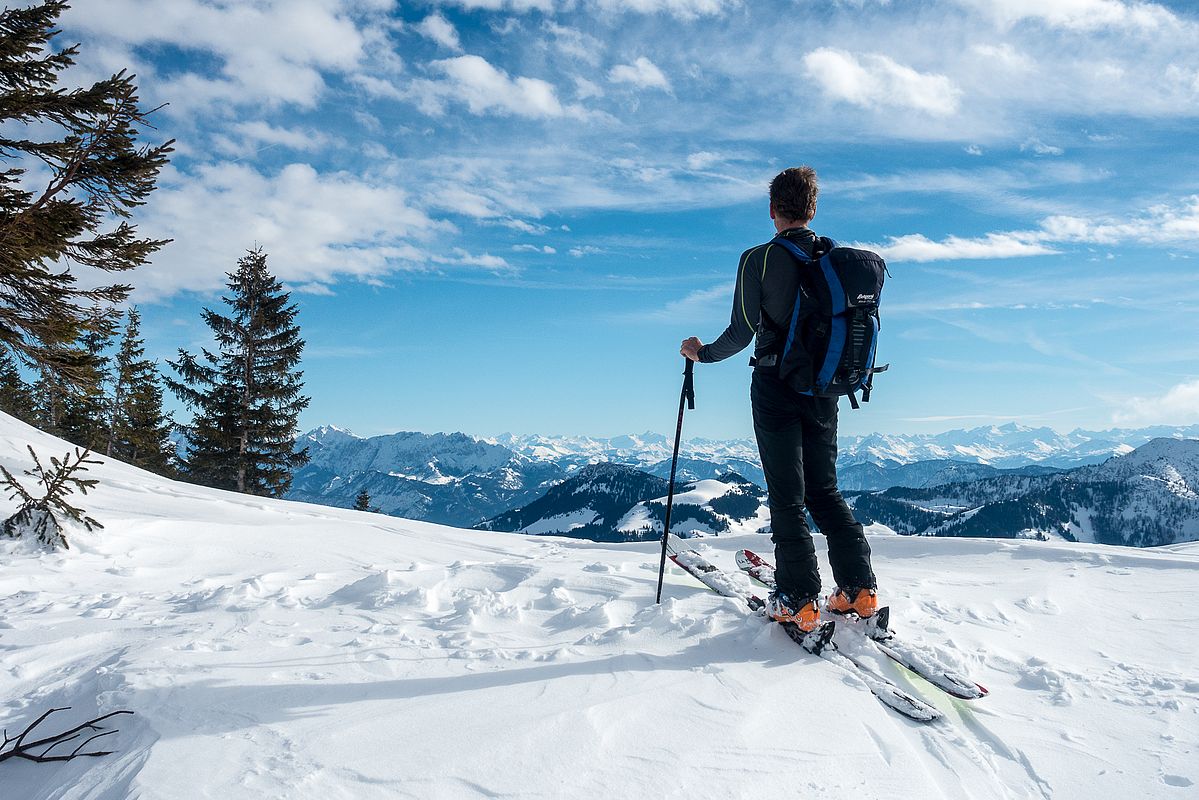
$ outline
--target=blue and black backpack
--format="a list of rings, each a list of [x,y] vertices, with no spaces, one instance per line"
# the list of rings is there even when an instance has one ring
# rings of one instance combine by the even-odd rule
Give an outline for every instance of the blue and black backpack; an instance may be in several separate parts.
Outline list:
[[[801,280],[789,326],[783,339],[778,364],[780,378],[798,393],[820,396],[848,396],[853,408],[858,409],[857,392],[864,402],[869,401],[874,374],[885,371],[890,365],[874,366],[880,324],[879,306],[886,270],[885,260],[873,252],[840,246],[824,236],[816,239],[811,256],[785,236],[777,236],[772,242],[784,247],[800,262]]]

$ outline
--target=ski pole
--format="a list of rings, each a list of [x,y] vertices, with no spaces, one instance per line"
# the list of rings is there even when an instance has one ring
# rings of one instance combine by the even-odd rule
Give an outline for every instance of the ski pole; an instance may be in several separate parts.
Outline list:
[[[676,473],[685,407],[694,410],[695,406],[693,378],[693,361],[685,358],[684,378],[680,398],[666,508],[657,589],[656,603],[660,604],[662,592],[672,509]]]

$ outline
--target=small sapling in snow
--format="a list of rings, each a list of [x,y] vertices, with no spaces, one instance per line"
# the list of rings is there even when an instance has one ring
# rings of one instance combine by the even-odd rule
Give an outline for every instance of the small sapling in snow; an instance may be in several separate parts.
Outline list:
[[[43,490],[43,497],[36,497],[17,480],[8,469],[0,465],[1,484],[8,488],[10,500],[19,499],[22,504],[16,513],[4,521],[2,530],[5,535],[15,538],[31,536],[44,545],[69,549],[60,515],[84,526],[89,531],[104,526],[65,499],[77,489],[84,495],[98,484],[98,480],[82,477],[76,474],[87,471],[87,464],[100,464],[98,460],[88,458],[90,450],[75,449],[73,458],[68,452],[62,460],[52,456],[49,469],[44,467],[32,446],[27,446],[35,465],[33,470],[25,469],[24,474],[37,479]]]

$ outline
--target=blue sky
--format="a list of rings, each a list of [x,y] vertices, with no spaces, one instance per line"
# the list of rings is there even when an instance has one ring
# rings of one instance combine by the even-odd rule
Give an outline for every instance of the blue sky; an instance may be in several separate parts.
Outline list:
[[[1096,0],[761,2],[714,0],[256,0],[107,0],[79,3],[63,17],[64,40],[82,42],[78,82],[126,67],[137,73],[145,105],[164,104],[151,137],[176,137],[179,151],[138,220],[143,232],[175,239],[133,277],[150,352],[160,359],[207,343],[199,309],[217,303],[224,275],[244,250],[259,243],[300,304],[309,406],[301,425],[337,424],[367,435],[398,430],[596,434],[672,430],[682,363],[676,347],[686,335],[715,339],[727,321],[738,254],[772,234],[764,192],[781,167],[811,163],[823,180],[816,231],[877,249],[889,260],[880,358],[893,364],[863,411],[842,410],[841,432],[924,432],[1011,421],[1063,429],[1199,422],[1199,147],[1199,16],[1191,5]],[[697,370],[698,409],[688,417],[686,434],[721,438],[750,435],[746,354]]]

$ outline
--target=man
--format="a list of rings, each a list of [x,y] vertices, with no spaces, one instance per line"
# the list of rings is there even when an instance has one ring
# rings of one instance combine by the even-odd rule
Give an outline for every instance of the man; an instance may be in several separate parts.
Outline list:
[[[741,351],[757,334],[751,392],[754,428],[767,485],[775,550],[777,588],[770,596],[766,613],[776,621],[793,623],[808,632],[820,625],[820,577],[812,536],[805,517],[805,506],[826,538],[836,589],[828,598],[828,611],[841,614],[853,612],[865,618],[877,611],[877,583],[870,564],[870,549],[862,528],[838,491],[836,473],[838,398],[799,394],[778,377],[779,353],[801,286],[809,286],[811,265],[802,263],[779,244],[767,243],[744,252],[739,263],[730,324],[717,340],[705,346],[696,336],[682,342],[681,355],[704,364],[721,361]],[[770,182],[770,215],[778,235],[788,238],[809,255],[822,243],[808,227],[816,212],[818,185],[814,169],[804,166],[785,170]]]

